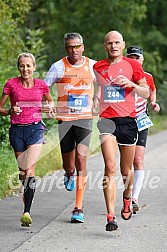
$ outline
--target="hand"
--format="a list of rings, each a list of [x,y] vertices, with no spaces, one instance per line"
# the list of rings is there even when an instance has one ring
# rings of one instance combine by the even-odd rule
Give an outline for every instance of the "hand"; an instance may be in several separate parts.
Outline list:
[[[123,88],[134,88],[135,86],[135,84],[129,80],[129,79],[122,75],[118,75],[120,76],[117,76],[117,84]]]
[[[43,106],[43,112],[45,113],[49,113],[53,112],[54,107],[52,107],[54,106],[47,101],[49,100],[46,100],[44,105]]]
[[[151,101],[150,105],[154,112],[159,112],[160,111],[160,107],[158,103],[152,102]]]
[[[100,103],[99,105],[99,99],[96,97],[94,97],[93,100],[92,111],[92,115],[98,115],[99,113],[99,107]]]
[[[55,109],[53,105],[53,102],[49,103],[48,100],[46,100],[44,105],[43,106],[43,112],[47,114],[47,118],[55,118]]]
[[[12,107],[11,112],[10,111],[11,115],[20,115],[20,114],[22,111],[20,107],[19,106],[18,102],[16,102],[16,105]]]

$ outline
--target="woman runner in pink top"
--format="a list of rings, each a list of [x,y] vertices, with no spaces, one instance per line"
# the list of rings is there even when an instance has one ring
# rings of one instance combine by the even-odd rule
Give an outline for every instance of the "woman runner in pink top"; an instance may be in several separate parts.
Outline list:
[[[44,112],[48,112],[52,110],[53,106],[53,100],[49,91],[49,88],[43,80],[33,78],[33,73],[36,68],[36,64],[34,56],[30,53],[23,53],[18,56],[18,69],[20,73],[20,76],[13,78],[9,79],[6,84],[5,84],[0,102],[0,114],[4,116],[10,115],[11,126],[9,131],[9,135],[10,143],[14,151],[17,161],[20,172],[19,177],[24,187],[23,199],[24,203],[24,210],[23,214],[20,219],[22,227],[23,226],[29,227],[32,222],[30,215],[30,210],[35,191],[35,167],[42,147],[43,139],[43,133],[44,129],[41,123],[42,115],[42,100],[46,101],[47,105],[44,110]],[[8,110],[4,108],[9,97],[10,99],[11,108]]]

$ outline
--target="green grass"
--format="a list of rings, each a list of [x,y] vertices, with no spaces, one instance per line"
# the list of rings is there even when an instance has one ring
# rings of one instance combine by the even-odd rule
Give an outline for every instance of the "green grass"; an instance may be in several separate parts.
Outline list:
[[[55,123],[52,127],[51,125],[49,130],[46,135],[46,144],[44,144],[36,169],[36,176],[42,177],[48,175],[61,168],[62,168],[62,163],[60,149],[58,135],[57,126]],[[12,148],[11,149],[7,143],[1,147],[0,158],[0,199],[8,195],[12,195],[16,192],[10,188],[9,183],[17,187],[18,189],[18,171],[17,164]],[[154,134],[162,130],[167,129],[167,116],[158,116],[154,114],[150,116],[155,126],[149,128],[149,134]],[[96,125],[97,119],[96,117],[94,120],[92,136],[89,151],[89,156],[100,151],[100,146],[98,130]]]
[[[160,116],[155,113],[153,114],[151,114],[150,117],[154,125],[154,126],[149,128],[149,135],[157,133],[163,130],[167,129],[167,116],[162,115]]]
[[[2,147],[1,146],[0,159],[0,198],[1,198],[12,192],[12,191],[9,186],[9,182],[10,176],[18,171],[17,166],[17,165],[14,154],[13,153],[13,149],[6,145]],[[15,178],[13,179],[14,181],[12,182],[16,184]]]

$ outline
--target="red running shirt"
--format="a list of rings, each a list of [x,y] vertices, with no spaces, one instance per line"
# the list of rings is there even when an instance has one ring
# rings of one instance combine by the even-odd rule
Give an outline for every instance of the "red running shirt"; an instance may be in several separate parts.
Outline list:
[[[145,99],[141,97],[136,94],[136,116],[138,116],[146,112],[147,112],[147,99]],[[153,76],[149,73],[148,72],[144,72],[147,84],[152,91],[156,90],[156,88],[154,82]]]
[[[141,65],[135,60],[129,58],[123,57],[119,63],[113,64],[109,63],[108,59],[101,60],[94,64],[93,68],[96,76],[97,83],[101,86],[100,109],[100,117],[106,118],[121,117],[136,117],[135,104],[135,93],[132,88],[126,88],[124,89],[117,85],[118,77],[119,75],[123,75],[131,81],[137,84],[137,82],[145,77],[145,75]]]

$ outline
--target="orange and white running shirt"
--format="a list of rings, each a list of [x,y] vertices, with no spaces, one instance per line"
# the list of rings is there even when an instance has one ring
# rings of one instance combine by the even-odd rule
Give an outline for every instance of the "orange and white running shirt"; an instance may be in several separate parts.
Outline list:
[[[93,101],[92,100],[94,92],[94,84],[95,76],[93,70],[93,65],[97,62],[84,56],[83,57],[85,62],[81,65],[72,65],[68,62],[67,57],[65,57],[58,61],[52,64],[46,76],[45,81],[49,87],[56,83],[57,101],[56,107],[57,109],[57,119],[59,120],[68,121],[82,119],[89,119],[93,118],[92,113],[92,105]]]
[[[145,99],[141,97],[136,94],[135,98],[136,110],[136,115],[137,117],[141,115],[142,114],[147,112],[147,99]],[[147,83],[150,89],[153,91],[156,89],[154,82],[153,76],[150,73],[144,72]]]

